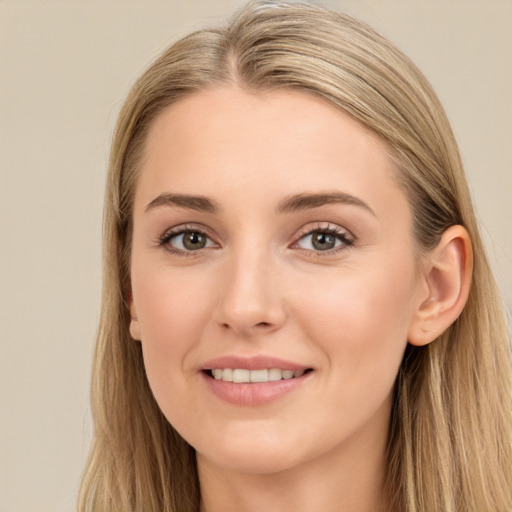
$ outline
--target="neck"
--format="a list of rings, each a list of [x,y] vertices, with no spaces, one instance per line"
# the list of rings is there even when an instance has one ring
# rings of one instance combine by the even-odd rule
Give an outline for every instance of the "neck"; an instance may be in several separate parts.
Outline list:
[[[221,467],[198,454],[198,465],[202,499],[201,504],[201,512],[281,512],[292,510],[296,512],[309,512],[313,510],[322,510],[322,512],[385,512],[391,510],[385,489],[387,429],[383,429],[377,437],[374,432],[360,432],[332,450],[312,460],[308,460],[291,468],[270,474],[254,474]]]

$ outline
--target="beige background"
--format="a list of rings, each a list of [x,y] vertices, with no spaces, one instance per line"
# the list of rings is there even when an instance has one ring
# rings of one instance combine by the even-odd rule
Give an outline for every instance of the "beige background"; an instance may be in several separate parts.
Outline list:
[[[229,13],[239,2],[234,0],[102,1],[0,1],[0,512],[72,512],[80,474],[90,437],[88,398],[89,372],[100,297],[100,249],[102,196],[109,139],[121,101],[137,75],[171,40]],[[512,241],[509,234],[512,217],[512,30],[512,0],[369,0],[328,2],[369,21],[402,47],[418,64],[433,83],[447,109],[458,136],[490,252],[508,307],[512,306]]]

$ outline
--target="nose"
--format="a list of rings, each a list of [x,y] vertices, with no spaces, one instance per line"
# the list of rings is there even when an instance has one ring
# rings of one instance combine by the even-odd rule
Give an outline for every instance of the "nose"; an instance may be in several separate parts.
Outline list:
[[[285,302],[280,284],[279,270],[269,254],[248,254],[249,250],[226,261],[226,268],[221,277],[222,281],[220,298],[215,315],[217,323],[223,328],[245,338],[271,333],[281,328],[286,319],[286,309]]]

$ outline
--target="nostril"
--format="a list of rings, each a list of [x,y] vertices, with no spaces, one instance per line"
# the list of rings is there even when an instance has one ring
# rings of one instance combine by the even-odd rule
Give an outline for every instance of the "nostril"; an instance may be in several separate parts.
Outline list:
[[[254,328],[267,328],[272,326],[273,325],[269,322],[260,322],[256,324],[255,323]],[[229,323],[222,323],[222,328],[227,329],[231,329],[231,327]]]

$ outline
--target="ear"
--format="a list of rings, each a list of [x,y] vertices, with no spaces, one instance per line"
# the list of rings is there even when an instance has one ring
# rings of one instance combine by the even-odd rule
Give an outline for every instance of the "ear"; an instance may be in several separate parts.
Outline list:
[[[410,344],[417,346],[423,346],[433,341],[445,331],[458,317],[466,304],[471,284],[473,264],[473,256],[470,238],[465,228],[458,224],[447,229],[443,234],[438,244],[427,257],[423,272],[423,276],[426,292],[420,301],[410,327],[408,340]]]
[[[132,293],[130,292],[128,299],[129,300],[130,314],[131,318],[129,330],[130,330],[130,334],[133,339],[137,341],[141,341],[141,333],[139,324],[135,307]]]

